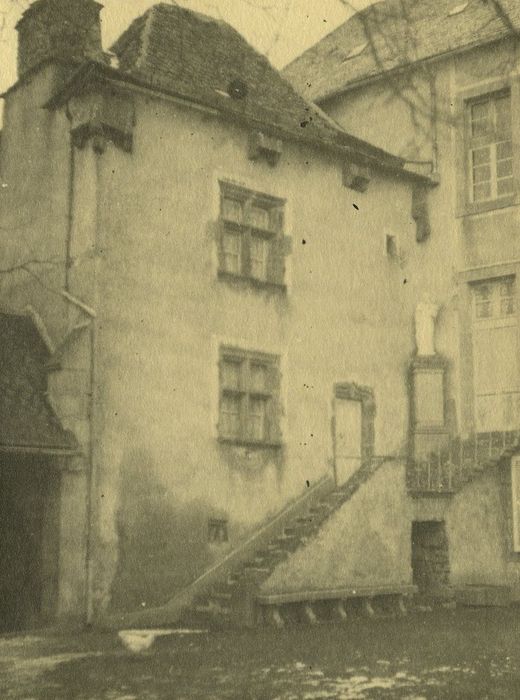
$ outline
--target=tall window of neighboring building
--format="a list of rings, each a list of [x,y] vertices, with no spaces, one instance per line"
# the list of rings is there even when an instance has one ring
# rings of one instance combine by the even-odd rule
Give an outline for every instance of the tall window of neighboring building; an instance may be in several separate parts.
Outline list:
[[[511,98],[508,92],[485,97],[468,103],[467,108],[469,147],[470,201],[475,202],[492,201],[511,194],[514,190],[511,112]]]
[[[518,353],[516,298],[516,285],[513,276],[501,279],[489,280],[473,285],[473,342],[476,427],[478,432],[506,431],[520,428],[520,389]]]
[[[276,444],[280,442],[278,409],[279,381],[279,360],[277,356],[245,351],[233,348],[222,348],[220,356],[220,398],[219,435],[221,439],[241,443]]]
[[[258,283],[284,285],[285,269],[285,258],[288,251],[288,241],[284,234],[284,200],[261,194],[227,183],[221,183],[221,203],[220,210],[221,226],[219,245],[219,272],[224,275],[245,278]]]

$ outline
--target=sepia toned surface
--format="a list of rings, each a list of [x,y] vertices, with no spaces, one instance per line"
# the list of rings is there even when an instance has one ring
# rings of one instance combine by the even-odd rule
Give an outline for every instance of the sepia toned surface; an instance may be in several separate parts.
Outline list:
[[[93,0],[35,0],[17,15],[17,73],[5,94],[0,150],[0,631],[17,635],[38,629],[33,659],[44,657],[48,629],[97,631],[87,652],[80,635],[74,643],[86,658],[110,655],[119,643],[116,666],[140,655],[159,666],[179,643],[188,666],[198,658],[181,630],[204,630],[204,645],[221,638],[223,669],[244,627],[258,634],[255,665],[271,645],[287,645],[286,686],[279,692],[251,671],[232,695],[233,673],[214,697],[460,697],[446,685],[424,681],[430,664],[450,665],[439,651],[412,659],[414,616],[438,635],[446,623],[456,672],[477,675],[461,692],[495,698],[477,670],[478,646],[463,648],[464,628],[499,637],[488,608],[511,610],[504,637],[488,654],[508,678],[495,697],[513,697],[513,624],[520,600],[518,282],[518,8],[512,1],[385,0],[364,8],[340,1],[331,10],[338,25],[279,72],[268,59],[291,27],[310,20],[303,0],[277,10],[253,0],[241,0],[240,23],[227,3],[201,13],[201,7],[173,1],[120,12],[127,20],[117,40],[107,47],[102,7]],[[350,629],[363,649],[366,634],[383,657],[332,669],[348,679],[333,688],[324,669],[336,653],[328,641],[318,661],[317,693],[298,680],[289,645],[300,648],[310,625],[331,629],[335,644],[344,644]],[[259,13],[273,22],[272,47],[257,51],[236,28]],[[384,637],[402,629],[404,648],[388,645],[388,684],[370,685],[384,656]],[[168,697],[168,689],[132,690],[136,697]],[[49,648],[71,644],[70,637],[48,638]]]

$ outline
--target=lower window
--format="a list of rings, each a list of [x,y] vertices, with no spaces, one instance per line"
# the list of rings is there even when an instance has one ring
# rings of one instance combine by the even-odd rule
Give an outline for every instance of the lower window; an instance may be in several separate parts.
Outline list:
[[[220,391],[219,436],[222,440],[239,443],[275,445],[280,443],[278,400],[279,394],[279,360],[277,356],[254,352],[244,351],[234,348],[222,348],[220,355]]]

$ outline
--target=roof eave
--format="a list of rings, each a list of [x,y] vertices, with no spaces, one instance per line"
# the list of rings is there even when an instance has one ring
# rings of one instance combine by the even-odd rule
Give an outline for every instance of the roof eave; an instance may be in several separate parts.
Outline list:
[[[487,46],[502,41],[506,38],[519,38],[518,34],[508,32],[499,37],[496,37],[487,41],[475,41],[447,51],[429,55],[422,58],[393,67],[389,69],[367,74],[346,83],[341,87],[325,93],[314,98],[314,102],[319,105],[352,90],[365,85],[424,63],[430,63],[446,59],[452,56],[459,55],[481,46]]]
[[[383,172],[432,186],[438,183],[431,178],[405,169],[404,160],[343,131],[338,127],[336,134],[338,138],[344,139],[345,143],[328,142],[318,137],[308,136],[305,132],[298,136],[276,124],[261,120],[257,120],[231,112],[226,111],[200,101],[196,101],[181,94],[150,83],[145,80],[98,62],[92,61],[82,65],[65,86],[43,105],[46,109],[55,109],[66,103],[69,98],[100,83],[106,82],[130,88],[134,87],[151,91],[180,100],[189,105],[210,110],[216,115],[222,115],[241,123],[267,128],[285,139],[331,151],[374,166]]]

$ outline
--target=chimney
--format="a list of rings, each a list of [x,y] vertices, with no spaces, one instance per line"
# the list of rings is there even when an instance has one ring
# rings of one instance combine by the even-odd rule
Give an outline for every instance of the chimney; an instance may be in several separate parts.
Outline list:
[[[103,60],[101,37],[100,12],[103,6],[92,0],[36,0],[25,12],[17,25],[18,35],[18,78],[22,77],[46,61],[53,60],[68,64],[73,64],[89,59]]]

